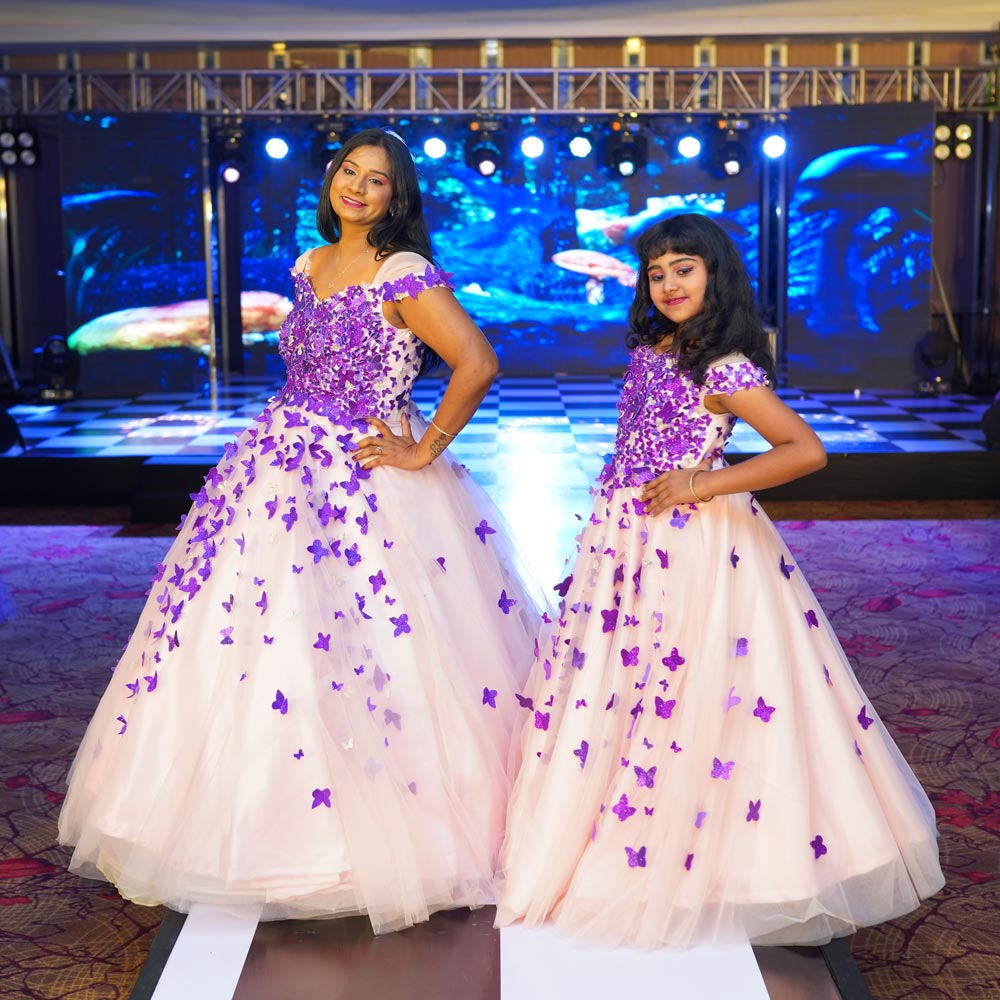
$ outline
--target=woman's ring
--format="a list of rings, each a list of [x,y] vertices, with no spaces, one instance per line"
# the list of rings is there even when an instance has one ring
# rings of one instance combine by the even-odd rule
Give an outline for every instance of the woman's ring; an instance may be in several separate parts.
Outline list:
[[[381,456],[383,452],[383,447],[381,446],[377,446],[376,451],[377,456]]]

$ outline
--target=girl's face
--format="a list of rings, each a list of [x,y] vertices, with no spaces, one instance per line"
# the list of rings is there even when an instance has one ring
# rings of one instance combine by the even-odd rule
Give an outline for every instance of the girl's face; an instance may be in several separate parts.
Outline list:
[[[384,149],[374,146],[360,146],[350,152],[341,164],[331,183],[329,194],[332,209],[343,223],[370,229],[388,213],[393,194],[388,157]]]
[[[706,264],[700,256],[668,252],[650,261],[647,268],[651,300],[655,308],[664,316],[675,324],[680,325],[697,315],[703,309],[709,274]]]

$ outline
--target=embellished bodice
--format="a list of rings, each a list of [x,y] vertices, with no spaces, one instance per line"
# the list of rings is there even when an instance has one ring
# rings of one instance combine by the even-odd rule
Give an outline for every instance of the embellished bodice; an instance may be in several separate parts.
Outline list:
[[[425,289],[448,284],[448,275],[415,253],[398,253],[388,258],[371,283],[350,286],[327,297],[319,297],[312,285],[306,254],[291,272],[295,286],[294,305],[280,329],[279,349],[287,370],[287,381],[276,402],[304,407],[347,424],[372,414],[395,424],[407,404],[427,348],[409,329],[395,327],[384,317],[383,304],[406,297],[416,297]]]
[[[713,415],[705,406],[705,397],[717,394],[730,395],[738,390],[766,385],[766,373],[740,354],[733,354],[717,360],[707,369],[704,385],[698,385],[689,373],[680,369],[673,354],[655,354],[649,346],[641,345],[633,351],[625,376],[619,406],[618,430],[613,458],[600,475],[603,483],[614,488],[638,486],[667,470],[694,466],[707,457],[715,464],[720,460],[736,419],[732,414]]]

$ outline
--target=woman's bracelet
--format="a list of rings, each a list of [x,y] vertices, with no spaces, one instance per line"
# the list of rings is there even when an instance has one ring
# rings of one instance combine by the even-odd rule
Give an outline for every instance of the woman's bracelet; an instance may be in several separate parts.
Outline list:
[[[439,427],[433,419],[431,419],[430,423],[433,428],[441,434],[449,438],[455,438],[457,435],[448,432]]]
[[[697,502],[702,503],[708,503],[715,499],[714,495],[706,499],[700,496],[696,491],[694,485],[694,480],[697,475],[706,470],[700,469],[696,469],[691,475],[689,479],[689,490]]]

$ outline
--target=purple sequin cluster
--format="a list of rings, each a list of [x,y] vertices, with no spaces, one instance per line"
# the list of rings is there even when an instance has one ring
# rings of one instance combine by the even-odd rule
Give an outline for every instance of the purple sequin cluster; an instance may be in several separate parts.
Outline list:
[[[619,417],[614,458],[601,475],[602,484],[611,488],[638,486],[667,470],[695,465],[705,457],[715,460],[720,457],[736,418],[731,415],[716,417],[703,407],[705,395],[726,394],[766,384],[766,373],[745,359],[719,364],[709,369],[702,387],[677,365],[676,357],[669,353],[657,354],[644,344],[633,352],[625,377],[618,408]]]

